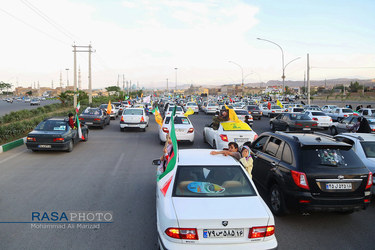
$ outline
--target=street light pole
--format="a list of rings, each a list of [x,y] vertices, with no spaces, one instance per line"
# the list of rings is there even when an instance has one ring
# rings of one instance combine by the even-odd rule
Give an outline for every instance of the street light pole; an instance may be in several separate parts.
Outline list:
[[[69,85],[69,81],[68,74],[69,68],[66,68],[67,78],[67,88]]]
[[[244,94],[244,75],[242,66],[237,63],[232,61],[227,61],[230,63],[232,63],[238,66],[241,70],[241,80],[242,94]]]
[[[281,46],[278,44],[272,41],[260,38],[256,38],[259,40],[260,40],[264,41],[269,42],[279,47],[282,53],[282,77],[283,87],[282,92],[284,95],[285,81],[285,74],[284,57],[284,52]]]
[[[178,68],[177,67],[173,69],[175,69],[175,91],[177,94],[177,72]]]

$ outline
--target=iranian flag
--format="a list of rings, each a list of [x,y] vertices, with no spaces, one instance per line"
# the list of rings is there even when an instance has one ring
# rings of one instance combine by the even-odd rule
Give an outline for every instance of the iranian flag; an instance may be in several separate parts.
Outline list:
[[[167,166],[165,171],[157,177],[157,181],[158,187],[163,194],[165,196],[168,190],[174,175],[175,175],[177,162],[178,162],[178,148],[175,130],[174,119],[176,113],[176,109],[177,105],[176,104],[172,113],[170,123],[171,123],[170,136],[172,143],[173,146],[170,152],[168,152],[167,162]]]
[[[80,107],[80,102],[78,102],[76,109],[76,120],[77,126],[78,136],[80,139],[85,140],[84,136],[83,136],[81,128],[79,119],[78,114]]]

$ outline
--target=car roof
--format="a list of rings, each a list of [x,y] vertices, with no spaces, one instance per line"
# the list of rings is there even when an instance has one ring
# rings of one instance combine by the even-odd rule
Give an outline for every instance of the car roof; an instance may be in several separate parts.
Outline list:
[[[215,165],[239,165],[238,161],[236,161],[233,157],[221,155],[212,155],[209,153],[213,150],[211,149],[181,149],[183,150],[179,150],[179,160],[178,164],[181,165]]]
[[[363,141],[375,141],[375,134],[367,133],[342,133],[337,136],[344,136],[348,138],[357,139]]]
[[[283,139],[289,138],[288,139],[290,140],[288,141],[293,140],[297,142],[302,146],[351,146],[349,144],[337,141],[331,136],[320,133],[291,133],[279,132],[279,131],[275,133],[280,136],[284,137]],[[268,134],[274,135],[272,133],[268,132]]]

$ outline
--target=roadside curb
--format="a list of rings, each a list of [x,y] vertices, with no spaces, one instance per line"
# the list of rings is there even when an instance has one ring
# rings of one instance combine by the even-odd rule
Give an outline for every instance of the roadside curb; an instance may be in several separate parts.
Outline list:
[[[0,153],[2,153],[10,150],[14,148],[22,145],[26,143],[26,137],[22,137],[24,138],[18,139],[17,140],[1,145],[0,148]]]

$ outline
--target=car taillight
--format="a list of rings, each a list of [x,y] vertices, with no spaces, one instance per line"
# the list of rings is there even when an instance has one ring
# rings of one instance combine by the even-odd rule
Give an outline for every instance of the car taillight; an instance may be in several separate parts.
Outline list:
[[[249,114],[252,114],[251,111],[248,111]]]
[[[194,128],[189,128],[188,133],[190,133],[194,132]]]
[[[295,171],[292,170],[291,172],[293,180],[294,180],[295,184],[299,187],[309,190],[309,187],[307,179],[306,174],[301,172]]]
[[[165,232],[169,237],[177,239],[198,240],[197,228],[167,228]]]
[[[165,133],[169,133],[169,132],[168,128],[164,127],[163,126],[162,131]]]
[[[259,135],[255,134],[253,140],[254,141],[259,137],[257,136]]]
[[[313,126],[317,126],[319,124],[315,123],[313,124],[311,125]],[[307,127],[307,126],[306,125],[306,127]]]
[[[296,126],[302,126],[302,124],[300,123],[295,123]]]
[[[375,129],[372,129],[373,133],[375,130]]]
[[[83,118],[79,118],[80,121],[83,121],[85,119]]]
[[[228,138],[227,135],[220,134],[220,137],[222,141],[227,142],[228,142]]]
[[[144,122],[144,117],[142,115],[140,122]]]
[[[264,114],[262,113],[264,112],[260,112],[260,115]]]
[[[263,227],[256,227],[250,228],[248,238],[252,239],[257,238],[261,238],[271,236],[274,234],[275,230],[275,226],[265,226]]]
[[[344,115],[344,117],[347,117],[347,115]]]
[[[317,121],[318,121],[318,118],[314,118],[316,117],[312,118],[312,120]]]
[[[370,189],[372,185],[373,181],[373,179],[372,172],[369,172],[368,181],[367,182],[365,190],[366,189]]]
[[[275,113],[275,111],[272,111],[272,113]]]
[[[102,119],[98,118],[95,118],[94,121],[100,121]]]
[[[27,141],[32,142],[30,141],[35,142],[36,140],[36,138],[34,137],[27,137]]]
[[[53,142],[63,142],[64,140],[64,138],[53,138]]]
[[[124,117],[122,115],[121,120],[121,122],[124,122]]]
[[[331,123],[333,121],[331,117],[330,120]]]

